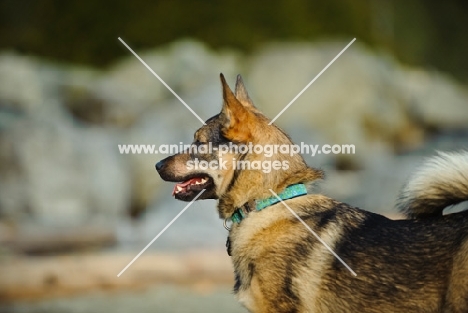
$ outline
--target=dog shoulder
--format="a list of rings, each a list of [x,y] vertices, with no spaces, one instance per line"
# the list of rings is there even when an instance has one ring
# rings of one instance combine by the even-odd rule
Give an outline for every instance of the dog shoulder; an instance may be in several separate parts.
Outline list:
[[[324,282],[322,275],[328,272],[334,262],[334,257],[327,249],[315,236],[319,236],[331,249],[335,249],[346,237],[347,229],[352,225],[358,227],[365,218],[367,213],[322,195],[308,195],[287,200],[276,204],[265,210],[252,213],[237,227],[233,228],[231,235],[233,242],[233,259],[236,275],[236,285],[235,290],[240,301],[248,307],[255,303],[267,303],[273,307],[264,308],[266,311],[280,308],[285,312],[302,307],[305,311],[314,311],[315,299],[319,294]],[[267,296],[271,294],[276,296],[259,302],[258,295]]]

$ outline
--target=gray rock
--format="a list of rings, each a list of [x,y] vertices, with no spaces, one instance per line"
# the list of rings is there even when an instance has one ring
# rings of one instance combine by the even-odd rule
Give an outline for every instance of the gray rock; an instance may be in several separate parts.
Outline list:
[[[115,223],[122,242],[145,242],[153,238],[185,205],[170,196],[172,185],[162,181],[154,169],[155,163],[169,154],[119,154],[118,144],[150,144],[154,145],[189,144],[201,123],[129,51],[129,55],[106,71],[57,65],[32,58],[6,54],[0,56],[0,216],[20,222],[26,220],[47,225],[80,225],[93,222]],[[314,144],[355,144],[356,155],[321,155],[304,157],[310,165],[328,170],[328,179],[321,188],[326,194],[366,209],[381,212],[391,210],[399,187],[422,155],[431,154],[435,148],[449,149],[464,146],[468,121],[468,95],[465,88],[442,74],[402,66],[389,56],[374,53],[356,42],[275,122],[290,134],[295,142]],[[272,44],[243,59],[234,51],[212,51],[199,42],[186,40],[153,50],[136,51],[159,76],[204,120],[218,113],[222,103],[219,73],[223,72],[233,88],[236,73],[243,74],[245,83],[254,102],[267,116],[274,117],[302,90],[347,43],[340,42]],[[219,246],[226,236],[211,202],[199,202],[186,212],[161,239],[158,247],[180,249],[198,245]],[[427,142],[426,130],[452,130],[443,137]],[[395,157],[395,153],[423,145],[418,154]],[[141,218],[131,222],[126,215],[130,211]],[[364,169],[360,171],[334,171],[342,167]]]
[[[7,54],[5,53],[0,55],[0,77],[3,81],[0,85],[0,106],[7,107],[22,111],[30,111],[36,109],[39,104],[43,102],[43,91],[42,84],[39,73],[39,64],[31,58],[20,57],[13,54]]]
[[[0,182],[0,205],[2,214],[17,219],[32,219],[44,225],[78,225],[84,223],[101,221],[108,222],[122,215],[128,207],[130,199],[128,169],[125,163],[117,154],[115,135],[108,131],[78,128],[65,121],[46,121],[38,119],[24,119],[17,122],[13,127],[2,134],[1,146],[10,148],[3,153],[4,162],[13,166],[3,166]]]
[[[425,126],[445,127],[449,125],[463,127],[468,124],[468,95],[465,89],[436,73],[410,70],[402,67],[393,59],[387,56],[374,54],[358,43],[354,44],[332,64],[281,116],[276,123],[280,125],[310,125],[311,130],[320,130],[329,144],[355,144],[357,154],[352,158],[362,166],[368,161],[370,156],[391,154],[395,151],[423,144]],[[253,97],[259,107],[270,117],[274,117],[331,61],[347,43],[336,43],[308,44],[276,44],[268,46],[258,52],[251,60],[247,80]]]
[[[81,119],[94,124],[127,127],[137,124],[140,118],[150,111],[160,107],[176,98],[136,57],[129,52],[129,56],[114,65],[108,72],[98,75],[76,70],[64,89],[65,97],[65,104]],[[174,91],[189,105],[193,105],[192,99],[202,90],[212,86],[219,86],[219,72],[222,71],[233,77],[235,72],[239,67],[238,57],[234,52],[228,51],[215,54],[200,43],[186,40],[162,48],[148,51],[136,51],[143,61]],[[203,107],[207,104],[199,103]]]
[[[399,86],[404,98],[412,113],[417,115],[425,124],[440,129],[467,128],[468,116],[468,92],[465,86],[463,86],[450,77],[441,73],[424,71],[420,69],[406,69],[404,72],[404,79],[395,81]]]

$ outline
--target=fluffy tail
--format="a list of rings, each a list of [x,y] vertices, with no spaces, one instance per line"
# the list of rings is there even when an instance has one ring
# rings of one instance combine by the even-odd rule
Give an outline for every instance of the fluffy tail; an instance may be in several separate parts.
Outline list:
[[[445,153],[439,152],[439,155],[429,159],[418,169],[405,185],[400,194],[397,205],[401,212],[412,218],[435,216],[442,215],[442,211],[447,207],[468,200],[468,151],[454,153]]]

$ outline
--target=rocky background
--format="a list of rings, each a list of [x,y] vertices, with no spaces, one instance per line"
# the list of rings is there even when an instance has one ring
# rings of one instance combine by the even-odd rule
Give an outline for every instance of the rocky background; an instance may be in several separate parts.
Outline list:
[[[185,204],[173,200],[170,195],[171,186],[160,179],[154,169],[154,164],[167,155],[120,155],[117,144],[167,144],[190,143],[194,132],[201,124],[134,56],[128,56],[106,71],[53,64],[39,59],[5,53],[0,56],[0,73],[3,83],[0,88],[1,121],[0,213],[6,228],[20,230],[23,224],[28,227],[61,228],[87,227],[104,225],[115,229],[120,245],[133,240],[135,227],[140,230],[143,242],[153,237],[153,232]],[[311,166],[325,168],[329,177],[323,184],[323,191],[331,196],[372,211],[391,213],[398,189],[409,173],[425,156],[435,154],[436,150],[457,150],[465,147],[468,133],[468,91],[449,76],[437,72],[401,66],[391,56],[374,53],[357,42],[320,77],[276,122],[292,136],[294,141],[315,144],[355,144],[356,155],[329,155],[305,156]],[[313,44],[270,44],[247,58],[230,51],[215,53],[197,41],[182,41],[154,50],[141,52],[141,56],[204,120],[219,112],[221,104],[219,72],[223,72],[233,85],[236,73],[242,74],[256,104],[268,116],[273,117],[345,46],[345,42],[325,42]],[[214,213],[214,202],[199,202],[192,216],[174,226],[194,235],[179,240],[168,234],[157,243],[173,249],[199,244],[211,246],[210,242],[223,233]]]
[[[118,144],[170,144],[189,143],[200,123],[115,37],[111,39],[123,50],[104,68],[60,55],[43,56],[43,50],[26,53],[3,46],[0,52],[0,312],[245,312],[229,293],[233,280],[230,262],[224,250],[226,232],[217,216],[213,200],[196,202],[119,278],[115,277],[167,224],[187,204],[171,198],[172,185],[161,181],[153,165],[167,155],[119,154]],[[468,149],[468,89],[463,75],[466,71],[437,70],[414,62],[404,62],[394,51],[375,48],[363,34],[276,122],[296,141],[312,144],[355,144],[357,154],[304,156],[309,165],[325,169],[328,178],[320,184],[320,192],[363,209],[401,219],[394,206],[399,189],[411,172],[424,158],[435,154],[436,150],[451,151]],[[259,109],[272,118],[338,54],[354,36],[332,36],[318,40],[260,40],[261,44],[246,50],[235,45],[213,49],[213,38],[171,40],[154,48],[142,47],[142,39],[131,33],[122,37],[161,78],[204,120],[218,113],[221,106],[220,71],[233,87],[237,73],[242,75],[250,94]],[[433,51],[421,44],[422,51]]]

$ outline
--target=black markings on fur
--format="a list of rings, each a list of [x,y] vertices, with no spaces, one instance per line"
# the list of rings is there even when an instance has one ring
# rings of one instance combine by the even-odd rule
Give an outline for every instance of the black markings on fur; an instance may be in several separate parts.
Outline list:
[[[302,266],[307,266],[307,262],[314,247],[314,244],[317,240],[311,233],[307,238],[306,240],[298,242],[294,247],[291,254],[294,255],[295,261],[292,262],[303,262]]]
[[[231,242],[229,237],[228,235],[226,242],[226,244],[225,244],[228,256],[232,256],[231,246]]]
[[[337,215],[336,209],[340,209],[340,205],[339,204],[333,208],[327,210],[316,212],[308,213],[307,215],[303,214],[299,214],[299,216],[303,221],[307,223],[308,219],[309,220],[313,221],[313,226],[310,227],[315,231],[320,232],[320,230],[327,228],[328,225],[332,223],[336,223],[336,213]],[[301,221],[296,221],[299,222]]]
[[[226,192],[224,193],[228,193],[233,187],[238,177],[240,172],[236,170],[233,175],[233,176],[226,189]]]
[[[240,173],[242,171],[236,168],[236,169],[234,172],[233,176],[226,189],[225,193],[228,193],[234,186]],[[246,156],[246,154],[242,155],[241,155],[237,161],[236,159],[236,163],[238,161],[242,161]]]
[[[236,295],[240,289],[242,285],[242,282],[240,276],[237,272],[237,271],[234,272],[235,278],[235,282],[233,290],[233,291]]]
[[[297,272],[298,266],[300,263],[297,262],[304,259],[299,255],[293,252],[292,251],[290,259],[286,262],[282,281],[281,282],[279,293],[277,298],[273,299],[273,305],[277,312],[281,312],[296,313],[298,312],[301,304],[301,300],[294,290],[294,284],[293,280]],[[311,249],[305,246],[308,244],[303,244],[299,243],[294,250],[295,252],[300,251],[299,253],[306,256],[310,254]]]
[[[218,118],[220,114],[219,114],[212,117],[206,121],[206,126],[202,126],[204,127],[200,128],[206,132],[204,135],[212,142],[213,146],[217,146],[221,144],[225,144],[229,143],[229,140],[225,138],[222,134],[221,129],[221,124]]]
[[[249,288],[254,274],[255,274],[255,263],[251,262],[249,262],[247,267],[247,271],[240,273],[235,270],[234,275],[235,273],[235,284],[233,289],[234,293],[238,293],[240,289],[241,290],[245,290]],[[235,261],[234,266],[235,269],[239,268],[238,263],[237,265]]]
[[[293,282],[292,280],[294,275],[293,264],[291,261],[287,266],[286,268],[286,272],[283,283],[283,289],[284,293],[288,298],[288,299],[293,301],[297,304],[298,300],[299,302],[299,297],[297,296],[293,290]]]
[[[248,283],[247,287],[250,286],[250,283],[255,272],[255,263],[251,262],[248,265]]]
[[[345,227],[344,231],[346,235],[336,243],[334,250],[349,266],[358,272],[358,276],[363,275],[372,275],[372,279],[361,280],[353,277],[336,258],[322,277],[322,281],[334,282],[340,280],[340,284],[332,283],[328,284],[329,290],[332,294],[339,294],[348,299],[348,306],[353,307],[365,306],[365,299],[352,296],[358,294],[386,302],[384,306],[393,306],[396,312],[404,311],[423,312],[423,304],[413,299],[422,295],[423,291],[434,296],[441,296],[437,299],[432,299],[442,306],[445,290],[449,284],[454,252],[459,250],[462,243],[467,239],[465,234],[468,229],[468,212],[424,219],[392,221],[380,215],[366,212],[366,218],[359,224],[354,226],[344,223]],[[343,219],[352,219],[352,215],[359,211],[350,207],[347,211],[338,210]],[[413,304],[414,310],[409,309]]]
[[[215,120],[219,117],[220,114],[217,114],[211,117],[205,121],[205,124],[209,124],[211,122]]]
[[[334,210],[327,210],[323,212],[322,211],[320,215],[319,213],[318,220],[316,217],[316,226],[315,226],[317,229],[318,230],[325,228],[331,223],[335,223],[336,221],[336,211]]]

